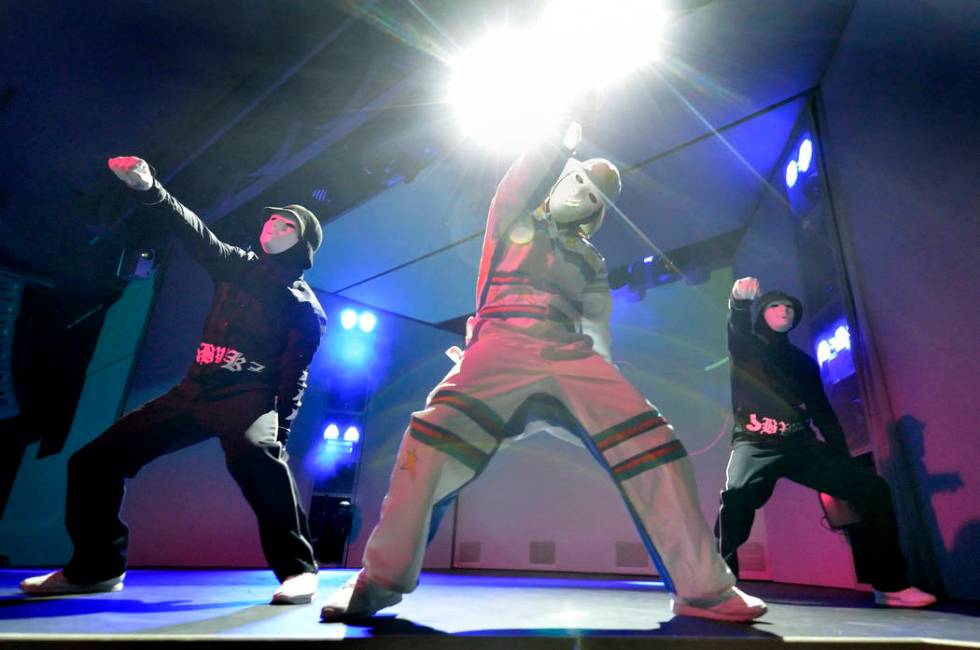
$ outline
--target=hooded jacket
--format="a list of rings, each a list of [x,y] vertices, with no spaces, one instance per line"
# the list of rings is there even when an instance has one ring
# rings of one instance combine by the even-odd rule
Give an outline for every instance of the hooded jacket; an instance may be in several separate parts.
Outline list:
[[[312,254],[320,241],[315,228],[306,228],[298,244],[278,255],[260,255],[220,241],[196,214],[173,197],[157,180],[152,187],[147,193],[140,192],[147,218],[161,221],[164,228],[175,236],[207,271],[215,284],[215,292],[198,349],[184,381],[195,382],[209,397],[224,397],[246,391],[258,391],[279,414],[280,440],[288,436],[290,425],[298,410],[306,385],[309,365],[325,329],[326,317],[315,295],[301,274],[312,265]]]
[[[788,333],[777,333],[768,326],[763,315],[766,307],[779,299],[789,301],[794,309],[794,320],[791,329],[796,327],[802,318],[803,308],[799,300],[777,290],[762,295],[757,302],[757,313],[753,324],[751,316],[752,300],[731,300],[728,328],[728,344],[731,362],[731,389],[734,420],[733,438],[777,444],[813,440],[812,422],[829,445],[846,449],[844,432],[826,396],[817,363],[789,341]]]

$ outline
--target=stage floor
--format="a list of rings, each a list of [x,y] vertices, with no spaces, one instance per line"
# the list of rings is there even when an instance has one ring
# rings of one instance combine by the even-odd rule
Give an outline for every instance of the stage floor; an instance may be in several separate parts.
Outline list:
[[[868,593],[767,583],[744,583],[744,590],[767,599],[770,611],[754,625],[725,624],[671,616],[668,595],[660,582],[580,576],[441,572],[424,574],[419,589],[400,603],[362,625],[320,624],[318,603],[352,574],[351,570],[322,570],[318,597],[310,605],[272,606],[267,603],[277,583],[269,570],[133,570],[127,575],[126,588],[118,593],[39,598],[25,598],[16,587],[19,581],[39,570],[0,570],[0,646],[64,643],[80,647],[107,641],[179,641],[186,649],[188,641],[350,641],[351,645],[376,648],[387,647],[623,648],[667,643],[686,647],[759,646],[759,641],[794,642],[801,647],[821,647],[827,643],[932,646],[946,644],[980,648],[980,604],[951,601],[926,610],[900,610],[875,607]]]

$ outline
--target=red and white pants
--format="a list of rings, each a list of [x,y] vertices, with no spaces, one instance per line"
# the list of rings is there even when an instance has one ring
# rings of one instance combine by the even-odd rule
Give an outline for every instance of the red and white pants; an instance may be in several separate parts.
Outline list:
[[[480,322],[477,339],[467,349],[464,356],[429,395],[425,408],[412,414],[410,424],[402,440],[379,521],[366,544],[363,565],[369,579],[389,589],[405,593],[415,589],[422,564],[433,505],[477,477],[506,437],[521,433],[507,430],[508,419],[532,396],[549,395],[561,401],[580,425],[586,446],[611,475],[669,589],[686,598],[710,598],[727,590],[736,581],[718,553],[699,506],[692,469],[684,448],[660,413],[609,363],[558,328],[519,319],[487,320]]]

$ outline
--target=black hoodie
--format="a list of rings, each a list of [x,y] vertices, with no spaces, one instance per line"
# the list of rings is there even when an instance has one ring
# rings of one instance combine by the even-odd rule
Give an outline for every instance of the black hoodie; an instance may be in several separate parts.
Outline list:
[[[844,433],[824,391],[817,362],[791,343],[786,333],[777,333],[768,326],[763,315],[766,306],[777,300],[788,300],[794,307],[794,327],[801,321],[803,309],[799,299],[774,290],[759,297],[757,314],[754,325],[751,321],[751,300],[731,300],[728,330],[728,344],[732,366],[731,387],[734,420],[733,438],[777,444],[812,440],[814,436],[811,420],[829,445],[847,449]]]
[[[286,436],[306,386],[307,370],[325,328],[326,317],[314,293],[302,277],[303,270],[311,265],[311,252],[303,242],[278,255],[260,255],[220,241],[202,220],[155,181],[152,190],[138,193],[144,204],[145,218],[162,220],[165,228],[180,240],[187,250],[208,272],[215,284],[213,301],[205,323],[202,339],[185,380],[199,384],[210,397],[222,397],[250,390],[257,391],[278,413],[281,433]]]

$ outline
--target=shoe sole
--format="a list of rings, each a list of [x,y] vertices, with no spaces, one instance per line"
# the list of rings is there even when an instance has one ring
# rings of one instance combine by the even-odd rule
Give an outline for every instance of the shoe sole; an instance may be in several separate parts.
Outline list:
[[[298,596],[289,597],[283,596],[278,596],[274,595],[270,604],[275,605],[287,605],[308,604],[312,602],[316,594],[315,593]]]
[[[397,594],[397,597],[389,598],[372,610],[367,610],[360,612],[351,613],[347,612],[339,613],[327,613],[325,607],[321,612],[321,622],[338,622],[360,620],[372,617],[379,611],[397,604],[402,601],[401,594]]]
[[[44,588],[20,587],[21,591],[30,596],[49,596],[72,595],[77,595],[97,593],[108,593],[121,591],[125,585],[120,582],[108,587],[92,588],[81,586],[77,588],[46,590]]]
[[[880,600],[876,599],[875,603],[880,606],[893,608],[914,609],[929,607],[937,602],[936,600],[920,603],[894,602],[890,602],[884,599]]]
[[[725,622],[742,623],[750,622],[764,615],[768,611],[766,607],[756,613],[738,614],[726,614],[703,608],[700,608],[688,605],[679,605],[672,610],[675,615],[679,616],[694,617]]]

